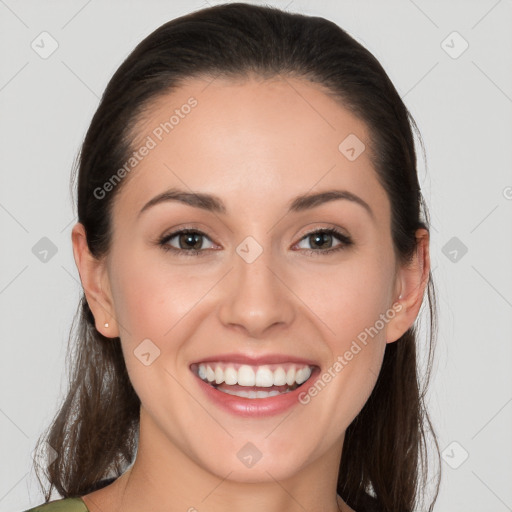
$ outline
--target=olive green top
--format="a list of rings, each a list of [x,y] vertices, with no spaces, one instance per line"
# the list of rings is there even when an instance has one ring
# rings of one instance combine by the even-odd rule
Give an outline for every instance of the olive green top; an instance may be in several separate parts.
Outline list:
[[[64,498],[66,499],[61,499],[42,504],[28,510],[23,512],[89,512],[89,511],[84,501],[80,498]]]

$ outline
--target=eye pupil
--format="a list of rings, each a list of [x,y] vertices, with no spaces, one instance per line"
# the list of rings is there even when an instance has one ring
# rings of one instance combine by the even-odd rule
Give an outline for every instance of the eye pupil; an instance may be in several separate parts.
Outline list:
[[[327,241],[331,241],[332,237],[332,235],[328,233],[322,232],[318,233],[316,233],[312,235],[311,234],[311,239],[315,241],[312,245],[322,246],[322,242],[326,243],[326,238],[327,236]]]
[[[197,233],[184,233],[180,235],[180,248],[190,248],[198,250],[201,248],[201,235]],[[182,247],[182,241],[185,244]]]

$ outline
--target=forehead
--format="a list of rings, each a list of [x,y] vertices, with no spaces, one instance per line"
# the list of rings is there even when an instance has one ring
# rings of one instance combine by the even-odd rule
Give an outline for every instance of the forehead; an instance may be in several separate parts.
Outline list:
[[[375,207],[382,215],[387,211],[386,197],[378,182],[370,157],[370,141],[367,126],[323,90],[321,86],[302,79],[282,76],[264,80],[254,77],[245,79],[207,78],[188,79],[172,92],[159,97],[151,103],[134,127],[132,149],[139,154],[144,146],[151,147],[130,172],[121,194],[116,200],[138,210],[150,198],[168,188],[175,187],[214,194],[226,198],[225,203],[239,209],[264,200],[284,203],[288,198],[310,191],[342,186],[361,196],[373,195]],[[352,147],[357,151],[356,158],[346,151]]]

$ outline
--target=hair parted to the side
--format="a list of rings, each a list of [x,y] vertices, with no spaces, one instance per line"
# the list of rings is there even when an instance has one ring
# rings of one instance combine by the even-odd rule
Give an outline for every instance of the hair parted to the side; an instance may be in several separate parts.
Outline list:
[[[236,79],[252,76],[264,78],[294,76],[318,84],[367,125],[370,133],[372,162],[378,177],[390,200],[392,235],[396,255],[402,263],[408,261],[417,247],[416,228],[429,228],[428,214],[419,186],[412,126],[422,141],[418,128],[383,68],[371,53],[335,24],[323,18],[290,13],[273,7],[234,3],[206,8],[167,22],[139,43],[111,78],[90,124],[79,155],[76,175],[78,220],[85,226],[90,251],[97,259],[107,255],[111,241],[111,210],[114,198],[122,189],[123,181],[102,199],[97,198],[93,191],[104,184],[134,151],[131,135],[138,120],[155,99],[176,89],[185,78],[221,76]],[[417,337],[414,325],[397,342],[387,344],[381,371],[374,389],[366,404],[346,432],[338,478],[338,493],[356,511],[405,512],[415,510],[424,494],[428,480],[427,433],[432,434],[436,457],[440,461],[438,443],[424,401],[432,367],[437,327],[434,284],[430,272],[427,290],[429,321],[429,345],[426,372],[422,381],[417,366]],[[105,479],[120,476],[133,461],[137,451],[140,401],[128,377],[119,338],[105,338],[96,329],[91,311],[83,294],[71,332],[67,364],[71,367],[67,394],[50,426],[37,442],[36,450],[46,451],[47,443],[58,453],[43,468],[50,487],[46,490],[39,477],[39,465],[35,464],[36,474],[49,502],[54,488],[64,498],[82,496],[105,484]],[[439,463],[434,496],[427,510],[432,510],[439,491],[441,467]]]

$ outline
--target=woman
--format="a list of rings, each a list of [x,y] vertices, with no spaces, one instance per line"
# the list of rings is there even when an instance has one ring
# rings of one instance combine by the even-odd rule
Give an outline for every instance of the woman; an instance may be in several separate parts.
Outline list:
[[[78,174],[78,221],[72,233],[74,255],[84,289],[77,332],[77,348],[69,393],[44,440],[58,453],[45,469],[50,485],[44,505],[30,510],[133,511],[137,510],[356,511],[412,511],[423,494],[426,478],[425,422],[431,428],[417,372],[415,321],[426,293],[432,311],[434,290],[430,272],[428,219],[417,178],[412,119],[381,65],[369,52],[331,21],[238,2],[207,8],[166,23],[142,41],[114,74],[95,113],[81,150]],[[48,504],[53,487],[63,498]]]

